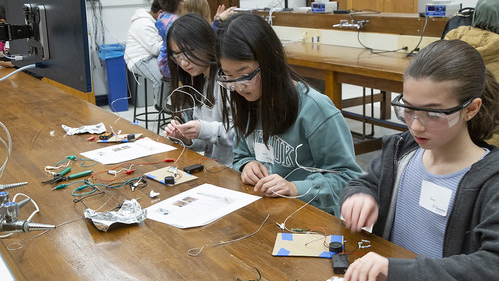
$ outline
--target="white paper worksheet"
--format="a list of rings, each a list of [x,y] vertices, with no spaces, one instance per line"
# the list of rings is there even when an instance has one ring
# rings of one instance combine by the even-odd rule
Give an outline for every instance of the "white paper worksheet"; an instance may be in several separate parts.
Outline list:
[[[208,184],[203,184],[153,205],[147,208],[147,218],[180,228],[188,228],[202,226],[210,223],[261,198],[261,197],[248,194]]]
[[[133,142],[128,142],[111,146],[106,146],[102,148],[81,153],[81,155],[90,159],[97,161],[103,165],[120,163],[143,157],[169,151],[176,149],[175,147],[163,143],[157,142],[149,138],[144,138]]]

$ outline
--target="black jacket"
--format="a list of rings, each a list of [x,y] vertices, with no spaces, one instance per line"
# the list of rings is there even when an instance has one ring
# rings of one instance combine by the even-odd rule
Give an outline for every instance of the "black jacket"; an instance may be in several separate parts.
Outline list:
[[[453,206],[447,224],[443,247],[443,259],[434,259],[420,255],[415,259],[401,259],[389,258],[389,269],[388,280],[402,280],[406,281],[415,280],[499,280],[499,150],[495,147],[484,143],[479,146],[488,148],[491,152],[481,160],[471,166],[470,170],[464,175],[458,187]],[[398,186],[398,180],[401,176],[403,170],[414,153],[418,146],[409,132],[400,134],[385,136],[383,140],[383,148],[381,156],[373,161],[369,168],[368,174],[350,182],[341,195],[341,205],[347,197],[357,193],[366,193],[371,195],[377,200],[379,207],[379,214],[378,219],[373,228],[373,233],[386,239],[390,239],[393,222]]]

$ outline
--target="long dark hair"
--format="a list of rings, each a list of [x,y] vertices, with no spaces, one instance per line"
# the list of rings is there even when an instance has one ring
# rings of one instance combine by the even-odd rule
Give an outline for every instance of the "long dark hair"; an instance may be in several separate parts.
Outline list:
[[[473,47],[461,40],[440,40],[430,44],[421,51],[411,62],[404,75],[404,79],[410,78],[415,79],[423,79],[427,78],[435,82],[453,81],[456,85],[452,92],[460,104],[471,98],[482,98],[482,106],[477,115],[468,121],[468,128],[471,139],[476,143],[480,141],[488,139],[495,133],[499,133],[499,85],[490,71],[486,70],[482,57]]]
[[[173,61],[172,56],[173,54],[171,44],[173,39],[181,52],[189,57],[190,61],[197,65],[210,67],[210,72],[206,94],[206,97],[201,96],[193,90],[185,88],[181,90],[188,92],[195,97],[195,102],[190,96],[180,93],[175,93],[171,95],[171,102],[174,113],[186,108],[204,105],[211,107],[214,103],[214,95],[215,79],[217,67],[215,56],[215,43],[216,39],[215,34],[209,23],[200,15],[194,13],[188,13],[175,21],[168,30],[167,39],[167,49],[168,61],[171,77],[170,93],[178,87],[182,85],[190,85],[202,93],[205,86],[205,78],[203,74],[193,77]],[[206,98],[210,102],[205,102]]]
[[[233,122],[236,132],[242,136],[246,137],[254,131],[259,121],[262,121],[263,136],[264,144],[268,142],[270,136],[285,133],[297,118],[299,106],[299,96],[293,81],[303,81],[287,64],[285,54],[281,42],[269,24],[258,15],[249,13],[240,13],[230,17],[220,25],[217,35],[216,53],[218,62],[222,58],[239,61],[257,61],[260,68],[262,95],[258,101],[250,102],[233,90],[230,94],[230,99]],[[224,115],[224,122],[228,122],[228,117]]]

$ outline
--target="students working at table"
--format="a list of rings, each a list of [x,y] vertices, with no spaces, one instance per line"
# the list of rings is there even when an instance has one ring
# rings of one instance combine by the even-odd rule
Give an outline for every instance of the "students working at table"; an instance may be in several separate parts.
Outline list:
[[[225,110],[231,111],[236,135],[234,143],[234,169],[241,172],[242,181],[247,184],[254,185],[254,189],[269,197],[288,196],[297,196],[306,202],[314,198],[311,204],[332,214],[339,215],[339,194],[348,181],[359,176],[361,170],[355,161],[352,136],[342,114],[333,104],[329,98],[310,87],[288,66],[281,42],[269,24],[259,16],[249,13],[241,13],[232,16],[220,25],[217,35],[217,59],[221,67],[217,77],[218,83],[230,91],[230,108],[224,103]]]
[[[396,115],[407,124],[409,132],[384,137],[382,155],[373,161],[367,174],[350,182],[342,195],[341,211],[347,227],[354,231],[360,231],[362,227],[374,225],[372,232],[420,255],[414,259],[386,258],[375,253],[376,249],[351,264],[345,275],[345,281],[372,280],[497,280],[499,272],[499,150],[483,141],[499,131],[499,85],[490,72],[486,70],[480,54],[467,43],[457,40],[441,40],[431,44],[420,52],[411,62],[404,75],[403,93],[392,102]]]
[[[233,133],[231,119],[229,114],[229,123],[225,127],[222,121],[223,104],[221,87],[215,81],[217,66],[215,55],[215,34],[209,24],[201,15],[194,13],[188,13],[174,22],[169,30],[167,38],[168,61],[171,77],[171,91],[170,96],[173,115],[182,117],[186,123],[182,124],[177,120],[172,120],[165,129],[165,134],[181,140],[193,151],[204,152],[205,156],[218,160],[226,166],[232,166],[233,156]]]

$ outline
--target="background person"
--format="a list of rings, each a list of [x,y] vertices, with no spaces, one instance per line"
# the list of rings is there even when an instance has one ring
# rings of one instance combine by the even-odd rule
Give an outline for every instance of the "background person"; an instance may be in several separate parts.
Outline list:
[[[166,0],[154,0],[149,11],[145,9],[137,9],[131,19],[131,24],[128,30],[124,58],[128,69],[132,72],[143,76],[153,83],[153,93],[156,105],[161,103],[158,100],[160,96],[161,82],[162,76],[158,68],[157,60],[162,44],[162,39],[159,35],[155,23],[159,15],[164,9]]]
[[[184,0],[166,0],[164,10],[160,15],[154,26],[158,29],[158,33],[162,39],[162,45],[160,49],[160,53],[158,56],[158,61],[157,61],[160,72],[165,78],[170,78],[170,72],[168,67],[167,48],[167,36],[169,28],[178,17],[183,14],[183,10]]]

